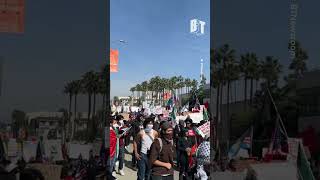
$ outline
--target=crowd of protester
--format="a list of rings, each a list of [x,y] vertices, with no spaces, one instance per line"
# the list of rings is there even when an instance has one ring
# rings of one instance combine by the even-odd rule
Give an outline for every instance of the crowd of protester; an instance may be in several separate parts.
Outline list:
[[[208,136],[202,137],[194,128],[206,122],[204,120],[199,124],[195,124],[188,116],[186,120],[180,120],[178,124],[169,117],[164,118],[163,115],[144,115],[143,110],[137,113],[130,113],[129,119],[125,119],[120,115],[115,115],[111,117],[110,128],[110,156],[108,170],[108,174],[114,177],[118,174],[124,176],[126,172],[124,172],[124,155],[128,150],[131,142],[133,146],[131,164],[131,168],[137,171],[137,180],[174,180],[174,170],[179,171],[179,180],[195,180],[193,179],[207,180],[209,175],[210,153],[210,141]]]

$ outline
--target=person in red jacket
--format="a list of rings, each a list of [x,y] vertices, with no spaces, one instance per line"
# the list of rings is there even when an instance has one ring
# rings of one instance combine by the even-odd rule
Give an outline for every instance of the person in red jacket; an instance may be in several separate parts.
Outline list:
[[[116,161],[117,141],[117,136],[116,129],[118,126],[118,125],[117,121],[115,117],[113,117],[110,123],[110,140],[109,138],[110,144],[110,148],[109,153],[110,151],[109,157],[109,161],[110,165],[108,170],[110,174],[112,174],[114,166]]]

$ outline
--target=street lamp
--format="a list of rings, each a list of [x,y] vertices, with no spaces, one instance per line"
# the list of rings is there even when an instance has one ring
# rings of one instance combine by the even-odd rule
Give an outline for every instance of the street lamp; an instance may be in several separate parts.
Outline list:
[[[123,40],[119,39],[121,40],[116,40],[110,42],[112,43],[120,43],[127,44],[127,41]]]

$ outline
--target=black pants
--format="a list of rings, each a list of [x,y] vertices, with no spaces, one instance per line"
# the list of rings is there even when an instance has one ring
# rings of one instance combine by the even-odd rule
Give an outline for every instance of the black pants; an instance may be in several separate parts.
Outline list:
[[[132,156],[132,167],[135,167],[137,163],[136,162],[135,151],[133,149]]]
[[[173,175],[167,176],[158,176],[152,175],[152,180],[174,180],[174,176]]]

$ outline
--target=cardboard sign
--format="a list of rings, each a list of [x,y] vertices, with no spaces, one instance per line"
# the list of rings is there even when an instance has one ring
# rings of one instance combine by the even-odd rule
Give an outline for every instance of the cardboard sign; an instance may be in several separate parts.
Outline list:
[[[62,166],[60,165],[38,164],[29,164],[30,167],[36,169],[40,171],[44,177],[45,180],[60,180],[61,178],[60,179],[62,168]]]
[[[59,140],[48,140],[44,141],[44,143],[45,153],[48,158],[54,161],[58,161],[63,160],[62,150],[61,141]]]

